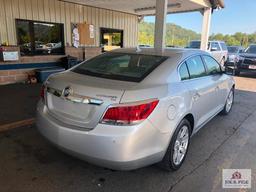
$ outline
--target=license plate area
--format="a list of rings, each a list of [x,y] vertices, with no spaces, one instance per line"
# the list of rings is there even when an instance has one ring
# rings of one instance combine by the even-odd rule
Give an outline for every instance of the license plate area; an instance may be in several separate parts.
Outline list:
[[[256,65],[249,65],[249,69],[256,69]]]
[[[85,122],[90,120],[95,112],[96,109],[95,106],[87,104],[78,103],[63,99],[52,95],[48,95],[48,106],[50,110],[62,116],[78,121],[83,121]]]

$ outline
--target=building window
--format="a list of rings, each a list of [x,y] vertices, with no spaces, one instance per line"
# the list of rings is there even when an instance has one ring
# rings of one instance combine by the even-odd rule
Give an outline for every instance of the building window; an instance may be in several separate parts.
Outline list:
[[[16,22],[17,40],[19,47],[20,45],[21,56],[30,55],[60,55],[65,54],[64,47],[64,29],[63,24],[55,23],[41,22],[37,21],[23,20],[17,19]]]
[[[122,48],[123,46],[123,30],[114,29],[104,28],[100,28],[100,32],[101,38],[100,36],[101,41],[101,45],[103,49],[103,51],[110,51],[118,48]]]

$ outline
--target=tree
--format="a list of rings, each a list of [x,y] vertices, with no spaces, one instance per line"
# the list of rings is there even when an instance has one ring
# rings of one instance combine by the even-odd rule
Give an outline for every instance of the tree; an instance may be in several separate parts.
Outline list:
[[[191,30],[185,29],[179,26],[174,24],[168,23],[166,26],[166,45],[181,46],[185,47],[186,46],[187,46],[189,41],[194,40],[200,40],[201,35]],[[216,40],[225,41],[228,46],[242,46],[247,47],[249,44],[256,43],[256,32],[251,34],[241,33],[243,32],[238,32],[232,35],[228,34],[224,35],[220,33],[210,35],[209,40]],[[146,44],[153,45],[154,41],[154,27],[155,27],[154,23],[151,23],[143,22],[139,24],[139,43],[142,44]]]

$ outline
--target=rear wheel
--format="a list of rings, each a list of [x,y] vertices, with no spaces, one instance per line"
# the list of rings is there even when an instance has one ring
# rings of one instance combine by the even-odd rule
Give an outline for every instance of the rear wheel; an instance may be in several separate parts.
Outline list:
[[[239,76],[240,75],[240,71],[237,69],[235,69],[235,76]]]
[[[225,104],[224,108],[221,113],[224,115],[227,115],[231,110],[233,105],[234,97],[234,89],[233,87],[230,91]]]
[[[190,123],[187,119],[183,119],[179,125],[178,126],[174,133],[163,160],[159,163],[160,167],[168,171],[174,171],[179,169],[183,163],[185,159],[188,149],[190,141],[191,131],[191,127]]]

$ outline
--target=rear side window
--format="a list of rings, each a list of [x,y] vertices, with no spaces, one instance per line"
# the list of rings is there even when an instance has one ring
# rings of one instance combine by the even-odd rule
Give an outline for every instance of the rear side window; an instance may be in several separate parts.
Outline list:
[[[215,49],[216,51],[220,51],[221,49],[219,45],[220,44],[216,42],[212,42],[211,47],[211,49]]]
[[[206,65],[208,70],[207,73],[211,75],[216,74],[221,72],[221,70],[220,66],[216,60],[209,56],[203,56],[203,59]]]
[[[186,80],[190,78],[186,63],[184,63],[180,66],[179,71],[179,72],[181,80]]]
[[[190,76],[191,80],[192,78],[196,78],[201,77],[206,75],[206,71],[204,65],[204,64],[200,56],[196,56],[191,58],[186,61]]]
[[[220,44],[222,48],[222,50],[226,50],[224,51],[228,50],[226,44],[222,42],[221,44],[220,42]]]
[[[128,81],[135,82],[140,82],[157,67],[169,57],[150,55],[137,54],[125,53],[119,53],[109,52],[98,56],[90,60],[86,61],[77,67],[73,69],[73,73],[74,72],[91,76],[116,80]]]

